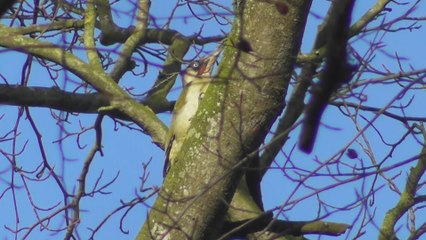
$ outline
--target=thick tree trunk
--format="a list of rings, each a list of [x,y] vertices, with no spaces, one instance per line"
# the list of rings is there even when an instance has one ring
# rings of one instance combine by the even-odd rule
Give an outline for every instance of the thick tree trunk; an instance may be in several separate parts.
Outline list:
[[[294,64],[300,47],[311,0],[270,3],[253,0],[251,1],[239,1],[236,6],[238,12],[231,32],[226,44],[223,59],[219,67],[218,79],[209,87],[196,116],[193,120],[190,131],[173,167],[167,176],[164,184],[145,224],[137,239],[217,239],[223,220],[243,172],[243,167],[247,162],[245,157],[260,145],[273,123],[284,108],[284,101]]]

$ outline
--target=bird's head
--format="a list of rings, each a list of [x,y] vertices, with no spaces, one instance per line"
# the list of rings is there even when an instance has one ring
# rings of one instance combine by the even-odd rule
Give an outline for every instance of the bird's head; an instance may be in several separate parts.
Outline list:
[[[183,80],[183,84],[184,86],[192,82],[201,81],[206,81],[210,80],[214,64],[220,53],[222,49],[220,46],[213,54],[204,58],[192,61],[188,66],[185,71],[182,80]]]

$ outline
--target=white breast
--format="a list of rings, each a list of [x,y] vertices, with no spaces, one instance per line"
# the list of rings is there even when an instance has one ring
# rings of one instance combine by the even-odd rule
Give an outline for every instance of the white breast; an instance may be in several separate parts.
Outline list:
[[[179,111],[175,116],[174,123],[177,129],[175,129],[176,135],[181,136],[185,136],[188,129],[191,121],[193,117],[194,117],[199,105],[199,103],[208,85],[209,84],[203,83],[193,83],[188,87],[187,91],[183,105]]]

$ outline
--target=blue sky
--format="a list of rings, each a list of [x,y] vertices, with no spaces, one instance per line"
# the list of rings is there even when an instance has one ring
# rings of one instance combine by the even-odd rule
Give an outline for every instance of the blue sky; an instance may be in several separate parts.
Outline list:
[[[149,163],[148,169],[150,174],[145,187],[162,186],[163,151],[151,143],[150,139],[138,131],[115,125],[111,119],[106,118],[102,124],[104,157],[97,156],[91,168],[87,189],[91,189],[96,183],[101,175],[100,184],[106,184],[118,174],[116,181],[105,189],[108,195],[95,195],[82,201],[81,223],[78,232],[81,239],[87,239],[90,233],[87,227],[93,228],[123,201],[131,201],[140,187],[143,164]],[[78,141],[84,147],[80,149],[76,147],[77,136],[66,138],[60,146],[56,141],[65,135],[59,129],[56,121],[51,118],[51,112],[47,109],[31,108],[30,112],[41,134],[48,160],[58,174],[62,175],[68,191],[72,191],[83,162],[94,142],[94,130],[89,131],[79,136]],[[356,131],[348,118],[343,118],[336,108],[328,107],[322,122],[336,129],[321,128],[318,137],[318,143],[310,156],[295,149],[290,157],[299,167],[312,170],[319,166],[313,159],[323,162],[328,160],[341,148],[354,138]],[[396,54],[409,60],[401,62],[406,68],[410,65],[418,69],[425,67],[423,57],[426,53],[424,46],[426,31],[422,27],[420,30],[386,34],[383,40],[387,54]],[[279,169],[270,170],[262,184],[266,209],[271,209],[313,192],[306,189],[298,190],[293,197],[289,197],[295,187],[295,183],[286,178]],[[118,232],[122,212],[112,217],[94,239],[132,239],[137,233],[141,224],[141,218],[147,214],[147,208],[143,205],[138,205],[123,219],[124,230],[129,230],[128,235]],[[41,160],[40,148],[35,138],[34,132],[25,118],[20,118],[17,142],[18,149],[25,147],[25,151],[16,157],[18,164],[26,169],[35,169]],[[365,194],[374,179],[370,177],[363,182],[359,181],[346,184],[324,192],[320,194],[321,199],[334,206],[344,207],[357,201],[356,194]],[[204,24],[191,17],[185,6],[175,12],[176,19],[172,21],[170,27],[186,35],[195,34],[203,26],[202,36],[213,36],[230,29],[227,25],[218,27],[212,23]],[[27,179],[25,182],[31,191],[32,201],[42,208],[48,208],[63,201],[53,180],[49,179],[42,184]],[[380,226],[386,211],[396,203],[398,196],[389,189],[384,181],[380,179],[374,187],[381,188],[375,195],[373,204],[365,207],[371,212],[375,211],[374,222]],[[10,63],[13,58],[13,67],[9,64],[0,64],[0,74],[13,83],[19,82],[21,77],[21,65],[27,59],[25,55],[3,50],[0,54],[0,63]],[[292,220],[312,220],[317,216],[318,202],[314,196],[298,203],[293,209],[286,207],[280,216]],[[19,219],[19,227],[31,225],[36,219],[26,191],[22,188],[17,188],[16,194]],[[122,80],[123,86],[134,86],[140,92],[144,92],[151,86],[159,71],[153,64],[149,69],[149,73],[143,77],[127,73]],[[399,89],[385,86],[368,89],[368,105],[379,107],[391,100]],[[12,195],[9,190],[0,200],[0,227],[6,225],[13,228],[16,221]],[[400,137],[404,130],[400,123],[394,123],[385,117],[379,117],[375,123],[387,140],[394,142]],[[10,171],[10,165],[4,156],[0,156],[0,194],[4,191],[12,178],[17,186],[23,186],[23,180],[18,174]],[[5,135],[17,121],[17,111],[16,107],[0,106],[0,135]],[[74,124],[62,123],[67,132],[81,132],[81,127],[90,128],[96,117],[92,115],[70,115],[68,121]],[[389,164],[401,161],[419,153],[420,147],[413,138],[409,138],[406,143],[398,148]],[[152,1],[151,12],[160,27],[164,24],[173,6],[162,1]],[[378,160],[383,158],[390,149],[384,147],[375,131],[370,128],[365,132]],[[46,71],[35,66],[30,76],[30,86],[53,86]],[[114,16],[119,25],[125,27],[131,23],[132,6],[124,1]],[[305,52],[310,51],[318,20],[311,14],[301,51]],[[324,220],[351,223],[356,218],[359,208],[331,214]],[[377,53],[372,63],[383,70],[385,66],[393,71],[398,72],[398,66],[393,59],[383,53]],[[296,128],[291,138],[276,161],[279,166],[283,166],[298,137]],[[51,232],[36,227],[28,239],[46,239],[63,238],[63,233],[52,237]],[[423,95],[416,95],[409,113],[416,116],[426,116],[422,104]],[[390,172],[389,176],[401,174],[396,183],[402,190],[407,172],[408,165]],[[365,1],[357,1],[354,16],[354,21],[373,3]],[[323,16],[328,5],[326,1],[314,1],[313,13]],[[309,180],[309,184],[320,187],[328,185],[332,179],[316,177]],[[366,51],[367,41],[372,40],[370,36],[354,44],[361,54]],[[362,239],[371,239],[377,237],[377,229],[370,225]],[[392,6],[392,12],[387,13],[386,18],[398,16],[406,6]],[[362,160],[369,162],[359,143],[354,143],[351,147],[357,150]],[[62,218],[58,217],[53,219],[49,226],[53,228],[63,226]],[[12,148],[11,142],[0,142],[0,149],[9,153]],[[13,234],[1,228],[0,237],[4,239],[13,239]],[[176,99],[180,89],[179,80],[169,98]],[[340,237],[325,237],[321,239],[351,239],[354,235],[345,235]],[[419,16],[426,11],[426,7],[424,3],[413,15]],[[164,113],[159,116],[166,122],[170,121],[171,113]],[[356,161],[343,156],[342,162],[352,164]],[[424,223],[426,218],[419,214],[416,219],[420,223]],[[63,84],[65,77],[61,75],[58,79],[59,86]],[[194,50],[186,55],[188,60],[194,57]],[[366,119],[372,119],[375,115],[366,113]],[[73,83],[67,82],[69,90],[73,88]],[[41,218],[49,213],[39,211]],[[137,194],[144,196],[149,195],[149,191]],[[151,198],[145,203],[152,204],[155,198]],[[205,48],[211,50],[216,46],[212,44]],[[162,63],[155,59],[151,58],[152,63]],[[204,13],[204,9],[198,8],[198,13]],[[338,170],[349,171],[341,166]],[[314,234],[308,239],[317,239]],[[320,215],[325,215],[323,208]],[[18,239],[24,237],[20,233]]]

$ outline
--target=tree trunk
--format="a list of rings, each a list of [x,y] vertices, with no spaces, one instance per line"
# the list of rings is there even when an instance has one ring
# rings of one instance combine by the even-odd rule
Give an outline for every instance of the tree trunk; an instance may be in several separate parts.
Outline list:
[[[219,67],[217,79],[210,85],[197,113],[193,120],[188,135],[173,167],[167,176],[164,184],[145,224],[138,236],[139,239],[217,239],[223,220],[247,162],[246,157],[253,149],[257,149],[263,141],[271,126],[284,108],[284,101],[290,79],[300,46],[309,9],[311,4],[311,0],[270,3],[253,0],[251,1],[238,1],[235,7],[237,12],[232,30],[225,44],[224,56]]]

